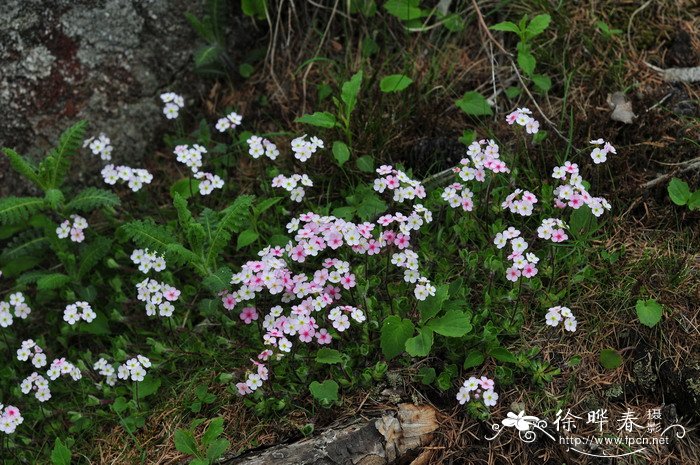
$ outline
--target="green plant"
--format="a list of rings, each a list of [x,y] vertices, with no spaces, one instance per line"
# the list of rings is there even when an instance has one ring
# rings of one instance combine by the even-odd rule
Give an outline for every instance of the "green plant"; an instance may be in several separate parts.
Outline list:
[[[224,430],[224,419],[219,417],[210,421],[199,440],[195,436],[194,432],[197,427],[204,423],[204,420],[197,420],[193,421],[189,429],[177,429],[174,435],[174,442],[177,450],[194,457],[190,463],[194,465],[209,465],[214,463],[226,452],[230,445],[229,441],[221,437]]]
[[[677,178],[673,178],[670,182],[667,189],[670,197],[673,203],[679,206],[686,206],[691,210],[700,210],[700,189],[693,192],[687,183]]]

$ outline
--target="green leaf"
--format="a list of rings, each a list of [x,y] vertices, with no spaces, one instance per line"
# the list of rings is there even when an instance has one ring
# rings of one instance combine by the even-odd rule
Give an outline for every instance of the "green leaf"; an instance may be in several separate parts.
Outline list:
[[[594,231],[597,227],[597,218],[592,213],[588,206],[582,206],[571,213],[569,224],[569,231],[576,237],[580,237],[589,232]]]
[[[700,209],[700,190],[696,190],[690,197],[687,204],[689,209],[692,210],[696,210]]]
[[[71,282],[72,280],[69,276],[59,273],[53,273],[44,276],[37,280],[37,290],[46,290],[57,289],[61,288]]]
[[[196,179],[188,178],[183,178],[173,183],[170,189],[171,196],[174,197],[175,193],[179,194],[182,198],[187,199],[191,197],[198,192],[200,181]]]
[[[212,464],[218,459],[230,448],[230,443],[227,439],[219,438],[214,441],[207,447],[206,456],[208,460],[207,464]]]
[[[368,173],[374,173],[374,158],[370,155],[364,155],[366,156],[359,157],[356,161],[356,166],[360,171]]]
[[[342,362],[342,357],[340,352],[334,349],[326,348],[322,348],[317,351],[316,357],[316,362],[324,364],[334,364]]]
[[[384,355],[387,359],[392,359],[404,351],[406,341],[413,336],[414,330],[414,325],[409,319],[402,319],[397,316],[393,315],[386,318],[382,324],[380,342],[381,348]]]
[[[518,51],[517,58],[518,64],[523,71],[528,75],[532,75],[536,66],[536,59],[526,47],[518,47]]]
[[[195,51],[194,56],[195,66],[198,68],[204,67],[212,64],[216,62],[222,54],[223,50],[219,45],[207,45],[201,47]]]
[[[541,91],[546,92],[550,90],[552,85],[551,80],[548,76],[539,74],[531,74],[531,78],[536,87]]]
[[[121,413],[125,411],[129,406],[128,403],[124,397],[117,397],[114,401],[111,406],[112,410],[117,413]]]
[[[39,177],[42,181],[42,185],[47,189],[58,188],[66,175],[70,166],[70,160],[77,152],[82,143],[87,125],[86,121],[79,121],[60,136],[58,146],[50,152],[48,156],[43,160],[39,166]]]
[[[435,368],[431,367],[422,367],[418,373],[418,377],[423,385],[430,385],[434,381],[436,377],[436,372]]]
[[[310,392],[314,398],[320,401],[334,402],[334,401],[338,400],[338,396],[339,386],[335,381],[331,380],[327,380],[320,384],[318,381],[313,381],[309,386]]]
[[[426,14],[420,7],[419,9],[420,0],[388,0],[383,6],[387,11],[388,13],[402,21],[411,21],[425,16]]]
[[[353,111],[357,102],[357,97],[359,93],[363,76],[363,72],[360,70],[350,78],[351,79],[343,84],[341,90],[341,98],[346,106],[346,115],[350,115]]]
[[[13,169],[43,190],[44,187],[37,173],[37,168],[29,161],[10,148],[3,148],[3,151],[10,161],[10,165]]]
[[[616,351],[612,349],[603,349],[600,354],[599,359],[600,364],[607,369],[614,369],[622,365],[623,360],[620,354]]]
[[[489,351],[489,355],[495,359],[499,361],[509,363],[513,363],[518,362],[516,358],[511,352],[506,349],[502,347],[495,347]]]
[[[255,215],[258,216],[282,200],[282,197],[270,197],[260,202],[258,205],[254,206]]]
[[[480,351],[472,350],[467,355],[464,362],[463,369],[467,369],[479,366],[483,364],[485,360],[484,354]]]
[[[244,14],[250,17],[258,19],[265,19],[267,9],[266,4],[266,0],[241,0],[241,8]]]
[[[533,18],[530,22],[527,27],[527,31],[530,37],[533,37],[540,34],[546,30],[549,25],[551,21],[551,16],[547,14],[542,14]]]
[[[201,439],[202,444],[206,445],[210,444],[222,434],[224,430],[224,419],[221,417],[217,417],[212,420],[209,424]]]
[[[402,91],[408,87],[413,81],[408,77],[402,74],[393,74],[385,77],[381,79],[380,84],[380,90],[385,93],[396,92]]]
[[[120,200],[118,196],[111,191],[92,187],[83,190],[72,199],[66,206],[67,209],[71,211],[82,211],[89,212],[96,209],[109,207],[114,208],[120,205]]]
[[[449,296],[449,285],[445,284],[436,286],[435,296],[429,296],[424,300],[418,302],[417,307],[421,317],[420,321],[423,323],[427,321],[439,313],[444,303]]]
[[[259,237],[258,233],[251,229],[247,229],[239,234],[237,241],[237,250],[238,250],[251,244]]]
[[[144,377],[143,381],[138,383],[138,396],[140,399],[151,395],[157,392],[161,385],[161,379],[157,377],[153,376],[149,374]]]
[[[316,112],[312,114],[307,114],[300,117],[295,120],[297,122],[307,124],[314,126],[326,128],[331,128],[335,127],[337,123],[336,118],[333,114],[326,112]]]
[[[197,444],[194,437],[193,433],[189,431],[181,429],[177,429],[174,435],[174,443],[177,450],[186,454],[197,456],[199,455]]]
[[[479,93],[475,91],[469,91],[464,94],[462,98],[456,101],[455,103],[461,110],[467,114],[476,116],[483,115],[491,116],[493,112],[486,99]]]
[[[668,192],[671,199],[676,205],[682,206],[687,204],[691,197],[691,192],[688,184],[680,179],[673,178],[668,186]]]
[[[36,213],[46,208],[46,203],[44,199],[39,197],[5,197],[0,199],[0,224],[6,225],[9,224],[16,224],[24,222]]]
[[[220,253],[228,244],[231,239],[233,232],[237,232],[246,224],[249,217],[249,210],[253,201],[253,196],[245,195],[239,195],[232,204],[221,212],[221,216],[214,230],[211,234],[209,248],[204,259],[206,266],[212,266]]]
[[[469,315],[459,310],[452,310],[447,312],[444,316],[430,320],[426,326],[441,335],[449,337],[462,337],[473,329],[472,328]]]
[[[429,354],[433,344],[433,331],[429,328],[419,328],[417,336],[407,339],[405,345],[405,349],[408,354],[414,357],[424,357]]]
[[[490,29],[498,31],[508,32],[512,32],[518,34],[521,32],[519,27],[515,23],[508,21],[498,23],[490,27]]]
[[[64,444],[60,438],[56,438],[54,444],[50,457],[53,465],[70,465],[71,461],[71,452],[69,448]]]
[[[340,141],[333,141],[332,151],[335,159],[339,166],[343,166],[347,162],[350,157],[350,153],[348,147],[344,142]]]
[[[222,267],[215,272],[203,279],[203,285],[213,293],[216,294],[230,287],[231,285],[232,271],[227,267]]]
[[[661,319],[663,311],[663,307],[653,299],[646,300],[637,300],[636,305],[636,312],[640,322],[645,326],[652,327],[659,323]]]

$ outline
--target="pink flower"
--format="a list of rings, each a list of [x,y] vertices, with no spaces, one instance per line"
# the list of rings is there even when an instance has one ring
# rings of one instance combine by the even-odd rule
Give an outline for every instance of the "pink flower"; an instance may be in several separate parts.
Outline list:
[[[529,263],[528,263],[523,267],[522,271],[522,275],[526,277],[527,278],[531,278],[535,276],[538,272],[538,270],[533,264]]]
[[[350,274],[343,276],[341,279],[341,284],[344,288],[349,290],[350,289],[356,285],[356,280],[354,274]]]
[[[394,244],[400,249],[404,249],[410,245],[410,238],[407,236],[403,234],[399,233],[396,237],[394,241]]]
[[[562,242],[568,239],[568,237],[566,233],[563,229],[557,229],[552,232],[551,240],[556,243]]]
[[[315,331],[313,327],[305,326],[299,331],[299,339],[303,342],[308,343],[312,341],[315,334]]]
[[[516,282],[521,275],[521,271],[514,267],[511,267],[506,270],[506,277],[509,281]]]
[[[482,388],[482,389],[487,390],[493,389],[495,385],[494,381],[490,379],[485,376],[481,376],[479,383]]]
[[[331,343],[332,339],[331,335],[329,334],[328,333],[326,329],[320,329],[315,335],[319,344],[322,345],[326,345]]]
[[[239,315],[239,317],[245,324],[249,324],[258,319],[258,313],[254,307],[244,307]]]
[[[245,395],[250,394],[253,392],[248,385],[244,382],[240,382],[236,384],[236,385],[239,395]]]

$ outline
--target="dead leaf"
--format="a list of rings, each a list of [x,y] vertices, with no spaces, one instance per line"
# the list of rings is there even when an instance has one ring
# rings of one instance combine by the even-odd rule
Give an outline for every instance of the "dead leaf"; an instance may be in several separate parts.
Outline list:
[[[633,111],[631,102],[627,98],[623,92],[616,92],[608,96],[607,101],[611,109],[613,110],[611,116],[610,116],[612,120],[622,122],[626,124],[632,124],[636,116]]]

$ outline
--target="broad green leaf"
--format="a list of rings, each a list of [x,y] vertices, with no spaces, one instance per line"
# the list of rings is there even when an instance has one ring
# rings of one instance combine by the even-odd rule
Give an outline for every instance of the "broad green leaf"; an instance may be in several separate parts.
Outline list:
[[[384,355],[387,359],[392,359],[404,351],[406,341],[413,336],[414,330],[414,325],[409,319],[402,319],[397,316],[393,315],[386,318],[382,324],[380,342],[381,348]]]
[[[339,386],[335,381],[331,380],[327,380],[320,384],[318,381],[313,381],[309,386],[310,391],[313,397],[320,401],[328,401],[332,402],[338,400],[338,396]]]
[[[146,375],[143,381],[139,382],[137,386],[138,392],[138,396],[140,399],[151,395],[157,392],[161,385],[161,379],[157,377],[150,375]],[[136,393],[136,390],[133,392]]]
[[[423,323],[427,321],[439,313],[444,303],[449,296],[449,287],[446,283],[441,285],[437,286],[435,296],[429,296],[424,300],[418,302],[417,307],[421,317],[420,321]]]
[[[212,419],[202,437],[201,441],[205,446],[211,443],[223,433],[224,429],[224,418],[220,417]]]
[[[258,233],[251,229],[248,229],[241,232],[238,237],[237,242],[237,250],[247,246],[256,241],[258,237]]]
[[[616,351],[612,349],[603,349],[599,356],[599,361],[602,366],[607,369],[614,369],[622,365],[623,360],[620,354]]]
[[[486,99],[479,93],[475,91],[469,91],[464,94],[463,97],[455,102],[458,107],[467,114],[476,116],[483,115],[491,116],[493,112]]]
[[[429,354],[433,344],[433,331],[428,328],[419,328],[417,336],[408,339],[405,344],[406,353],[414,357],[424,357]]]
[[[549,25],[551,21],[551,16],[547,14],[542,14],[533,18],[530,22],[527,27],[527,31],[530,37],[533,37],[540,34],[546,30]]]
[[[464,362],[463,369],[467,369],[475,367],[482,365],[485,360],[484,354],[480,351],[472,350],[467,355]]]
[[[520,29],[515,23],[508,21],[498,23],[490,27],[490,29],[498,31],[509,32],[513,32],[520,35]]]
[[[548,76],[539,74],[532,74],[531,78],[536,87],[541,91],[546,92],[550,90],[552,84],[551,80]]]
[[[646,300],[637,300],[636,305],[636,312],[640,322],[645,326],[652,327],[659,323],[661,319],[663,311],[663,307],[653,299]]]
[[[227,439],[219,438],[214,441],[207,446],[206,456],[208,460],[206,464],[212,464],[218,459],[230,448],[230,443]]]
[[[196,179],[190,178],[185,178],[179,180],[172,184],[170,191],[172,197],[176,192],[185,199],[187,199],[198,193],[200,181]]]
[[[386,93],[395,92],[399,92],[407,88],[413,81],[408,77],[402,74],[395,74],[384,77],[380,82],[380,88],[382,92]]]
[[[517,58],[518,64],[523,71],[528,75],[532,75],[536,66],[536,60],[529,50],[524,47],[518,47],[518,51]]]
[[[390,14],[402,21],[411,21],[425,16],[426,14],[419,6],[421,0],[388,0],[383,6],[387,11]]]
[[[697,190],[691,195],[689,201],[688,199],[687,205],[690,210],[699,210],[700,208],[700,190]]]
[[[199,455],[198,449],[196,441],[192,432],[185,430],[181,429],[177,429],[174,435],[174,443],[177,450],[186,454],[197,456]]]
[[[326,128],[332,128],[336,126],[336,118],[333,114],[326,112],[316,112],[312,114],[307,114],[300,117],[294,121],[307,124],[314,126]]]
[[[359,170],[363,172],[370,173],[374,173],[374,159],[369,154],[364,156],[360,157],[356,160],[356,165]]]
[[[260,19],[265,19],[267,7],[266,6],[266,0],[241,0],[241,9],[245,15],[253,18]]]
[[[517,361],[516,357],[509,351],[502,347],[497,347],[490,350],[489,353],[493,358],[501,362],[514,363]]]
[[[449,337],[461,337],[471,331],[472,327],[470,323],[470,316],[461,311],[457,310],[452,310],[447,312],[444,316],[432,319],[427,323],[427,327],[441,335]]]
[[[357,97],[359,93],[363,77],[363,73],[361,70],[351,77],[351,79],[343,84],[341,90],[341,98],[346,106],[346,114],[349,116],[353,111],[357,102]]]
[[[56,438],[54,444],[50,457],[53,465],[70,465],[71,461],[71,452],[69,448],[64,444],[60,438]]]
[[[344,142],[340,141],[333,141],[332,151],[335,159],[339,166],[343,166],[350,158],[350,152],[347,146]]]
[[[668,192],[671,199],[676,205],[682,206],[687,204],[691,197],[691,192],[688,184],[685,182],[677,178],[673,178],[668,186]]]
[[[318,350],[316,357],[316,362],[324,364],[334,364],[342,362],[342,358],[341,354],[338,350],[327,348],[322,348]]]

